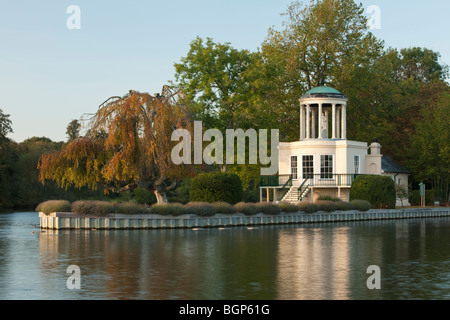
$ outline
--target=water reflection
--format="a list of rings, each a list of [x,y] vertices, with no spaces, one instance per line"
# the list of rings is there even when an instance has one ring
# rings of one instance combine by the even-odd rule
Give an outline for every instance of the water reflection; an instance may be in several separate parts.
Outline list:
[[[349,299],[450,299],[450,218],[305,225],[193,230],[139,230],[41,231],[34,227],[35,217],[31,214],[0,216],[0,299],[243,299],[291,300],[310,299],[344,300]],[[369,290],[366,285],[367,269],[371,264],[381,267],[381,290]],[[66,286],[68,265],[78,265],[81,270],[81,290],[69,290]]]

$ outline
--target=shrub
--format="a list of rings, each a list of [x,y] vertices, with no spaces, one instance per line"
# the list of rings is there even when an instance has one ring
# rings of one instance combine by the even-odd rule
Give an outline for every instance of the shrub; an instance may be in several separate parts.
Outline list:
[[[117,204],[115,207],[115,213],[126,214],[134,215],[135,214],[144,214],[149,213],[150,210],[146,207],[146,206],[130,202],[125,202],[123,203]]]
[[[299,211],[302,211],[311,214],[316,212],[320,210],[319,206],[316,204],[309,203],[299,204]]]
[[[38,205],[35,210],[39,212],[41,212],[48,215],[49,214],[55,212],[70,212],[71,210],[71,204],[69,201],[63,200],[50,200],[43,202]]]
[[[281,207],[281,212],[289,213],[293,213],[301,211],[300,210],[299,206],[291,203],[285,202],[281,202],[280,204],[279,202],[280,209]]]
[[[241,213],[247,215],[255,215],[259,213],[260,213],[260,209],[258,205],[256,203],[252,203],[240,202],[236,204],[235,205],[236,211],[237,213]]]
[[[324,200],[320,200],[319,202],[318,200],[316,204],[318,208],[318,211],[331,212],[333,212],[337,210],[337,205],[335,201]]]
[[[216,213],[227,214],[232,214],[236,213],[236,209],[235,206],[225,202],[215,202],[217,203],[213,203],[213,205],[216,211]]]
[[[140,188],[136,188],[134,191],[134,201],[138,203],[139,204],[148,204],[148,205],[156,203],[156,196],[151,192],[147,190]]]
[[[349,203],[350,202],[338,201],[340,202],[336,202],[337,210],[344,211],[355,210],[355,208],[353,204]]]
[[[169,202],[174,202],[184,204],[188,203],[190,200],[190,192],[192,179],[188,178],[179,183],[175,189],[167,192],[167,195]]]
[[[106,201],[88,200],[80,200],[72,203],[72,212],[79,214],[85,214],[104,215],[110,213],[115,213],[115,209],[116,209],[114,204]]]
[[[280,205],[273,203],[269,202],[265,202],[263,203],[259,203],[254,205],[258,208],[258,213],[262,213],[268,215],[276,215],[280,214],[282,210]]]
[[[418,190],[413,190],[410,195],[410,199],[409,200],[411,204],[412,205],[417,206],[421,204],[420,193],[420,191]],[[426,190],[425,195],[425,204],[428,205],[432,205],[433,203],[433,198],[435,197],[435,193],[434,190]]]
[[[356,178],[353,183],[350,192],[350,200],[365,200],[372,204],[372,206],[380,208],[395,208],[396,199],[396,195],[395,184],[391,178],[386,176],[372,175],[363,175]]]
[[[185,203],[184,207],[188,214],[194,214],[200,216],[212,216],[216,214],[216,208],[213,204],[206,202],[190,202],[186,204]]]
[[[318,199],[318,201],[327,201],[340,202],[341,200],[340,198],[334,197],[327,195],[320,195]]]
[[[365,200],[354,200],[350,202],[356,210],[363,211],[367,211],[371,209],[371,203]]]
[[[242,184],[240,179],[236,174],[220,172],[212,172],[208,173],[202,173],[192,180],[190,194],[190,201],[195,202],[207,202],[211,203],[218,202],[225,202],[235,204],[242,200]]]
[[[168,203],[166,204],[156,204],[151,207],[149,211],[153,214],[157,214],[167,216],[177,216],[189,213],[187,211],[182,204],[176,203]]]

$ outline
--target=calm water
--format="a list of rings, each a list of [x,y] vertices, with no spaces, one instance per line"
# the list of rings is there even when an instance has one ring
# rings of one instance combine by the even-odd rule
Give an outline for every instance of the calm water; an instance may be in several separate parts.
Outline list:
[[[40,231],[37,212],[0,214],[0,299],[201,299],[308,300],[325,299],[329,300],[358,299],[427,299],[450,300],[450,218],[422,219],[391,221],[260,227],[252,229],[243,228],[190,230]],[[369,276],[366,269],[371,265],[378,265],[381,271],[381,290],[368,290],[366,283]],[[70,290],[66,284],[68,277],[67,268],[71,265],[79,266],[81,273],[81,288]]]

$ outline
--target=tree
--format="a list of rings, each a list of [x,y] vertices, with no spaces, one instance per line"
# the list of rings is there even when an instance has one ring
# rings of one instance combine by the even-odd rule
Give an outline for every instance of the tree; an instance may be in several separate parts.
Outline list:
[[[9,120],[10,115],[6,114],[4,114],[2,109],[0,109],[0,139],[5,139],[8,134],[13,132],[12,127],[12,123],[10,119]]]
[[[372,78],[366,75],[383,52],[383,43],[370,34],[362,5],[355,4],[353,0],[313,0],[310,4],[304,5],[299,2],[293,2],[284,15],[283,30],[279,31],[270,28],[267,37],[262,45],[261,51],[264,61],[274,66],[269,69],[274,70],[272,79],[274,91],[270,99],[273,107],[280,111],[279,120],[284,126],[285,135],[291,139],[298,139],[299,126],[298,115],[298,99],[307,91],[315,87],[325,84],[337,88],[346,95],[351,93],[346,89],[360,82],[365,83]],[[353,105],[350,95],[349,111]],[[352,123],[349,117],[349,125]]]
[[[396,193],[395,184],[391,177],[376,175],[360,175],[353,181],[350,192],[350,201],[359,200],[366,200],[375,208],[387,208],[394,209],[396,202]]]
[[[158,203],[167,202],[166,192],[175,186],[177,181],[186,175],[191,173],[193,168],[189,166],[176,166],[171,159],[171,151],[172,145],[170,138],[173,131],[177,128],[191,129],[190,114],[181,91],[172,92],[170,88],[164,86],[162,94],[153,95],[132,91],[122,97],[112,97],[105,101],[89,121],[88,131],[85,137],[72,141],[60,151],[44,155],[41,159],[39,165],[40,180],[43,184],[47,180],[54,180],[62,187],[67,187],[73,185],[78,188],[83,186],[87,186],[95,190],[100,184],[106,192],[121,192],[139,187],[155,193]]]
[[[206,42],[198,36],[191,44],[187,56],[182,58],[180,63],[175,64],[177,86],[182,87],[185,91],[188,98],[196,104],[196,116],[198,120],[202,120],[204,124],[220,130],[229,129],[244,128],[249,106],[248,87],[247,82],[244,77],[244,73],[252,62],[254,55],[247,50],[237,50],[228,43],[222,44],[213,42],[212,38],[207,38]]]
[[[414,152],[414,156],[410,158],[409,164],[413,169],[417,179],[430,183],[435,191],[437,195],[448,201],[450,200],[450,147],[449,149],[450,133],[449,127],[450,119],[450,91],[445,92],[447,93],[442,94],[440,99],[435,105],[428,105],[422,109],[422,113],[423,119],[416,123],[416,130],[411,139],[412,143],[412,148],[411,153]]]
[[[284,65],[286,78],[293,80],[284,83],[297,87],[304,92],[322,84],[322,80],[328,83],[335,83],[340,82],[347,72],[356,67],[366,66],[371,63],[371,59],[379,54],[382,48],[382,43],[369,32],[362,4],[357,5],[351,0],[313,0],[310,4],[304,6],[299,2],[293,2],[283,16],[287,18],[283,24],[285,29],[280,32],[273,29],[269,29],[269,34],[262,47],[263,52],[268,58],[272,56]]]
[[[18,158],[17,145],[7,137],[8,133],[13,132],[11,119],[9,119],[10,115],[6,114],[0,109],[0,208],[10,208],[14,206],[15,191],[14,176],[16,172],[15,167]]]
[[[80,137],[81,124],[77,119],[73,120],[68,124],[66,132],[68,138],[68,142],[71,142],[75,140]]]

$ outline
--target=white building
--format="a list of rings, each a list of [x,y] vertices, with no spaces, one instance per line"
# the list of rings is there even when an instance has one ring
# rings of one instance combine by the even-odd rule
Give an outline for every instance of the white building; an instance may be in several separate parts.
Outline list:
[[[315,202],[319,196],[324,195],[340,198],[344,201],[348,201],[352,182],[358,175],[365,174],[390,175],[396,183],[407,187],[409,173],[392,159],[381,154],[381,146],[376,140],[370,146],[365,142],[352,141],[347,139],[347,105],[348,99],[338,91],[330,87],[321,86],[308,91],[300,100],[300,141],[279,143],[279,176],[261,176],[260,193],[261,202],[265,196],[267,201],[308,202]],[[403,200],[403,205],[409,205],[407,200]]]

